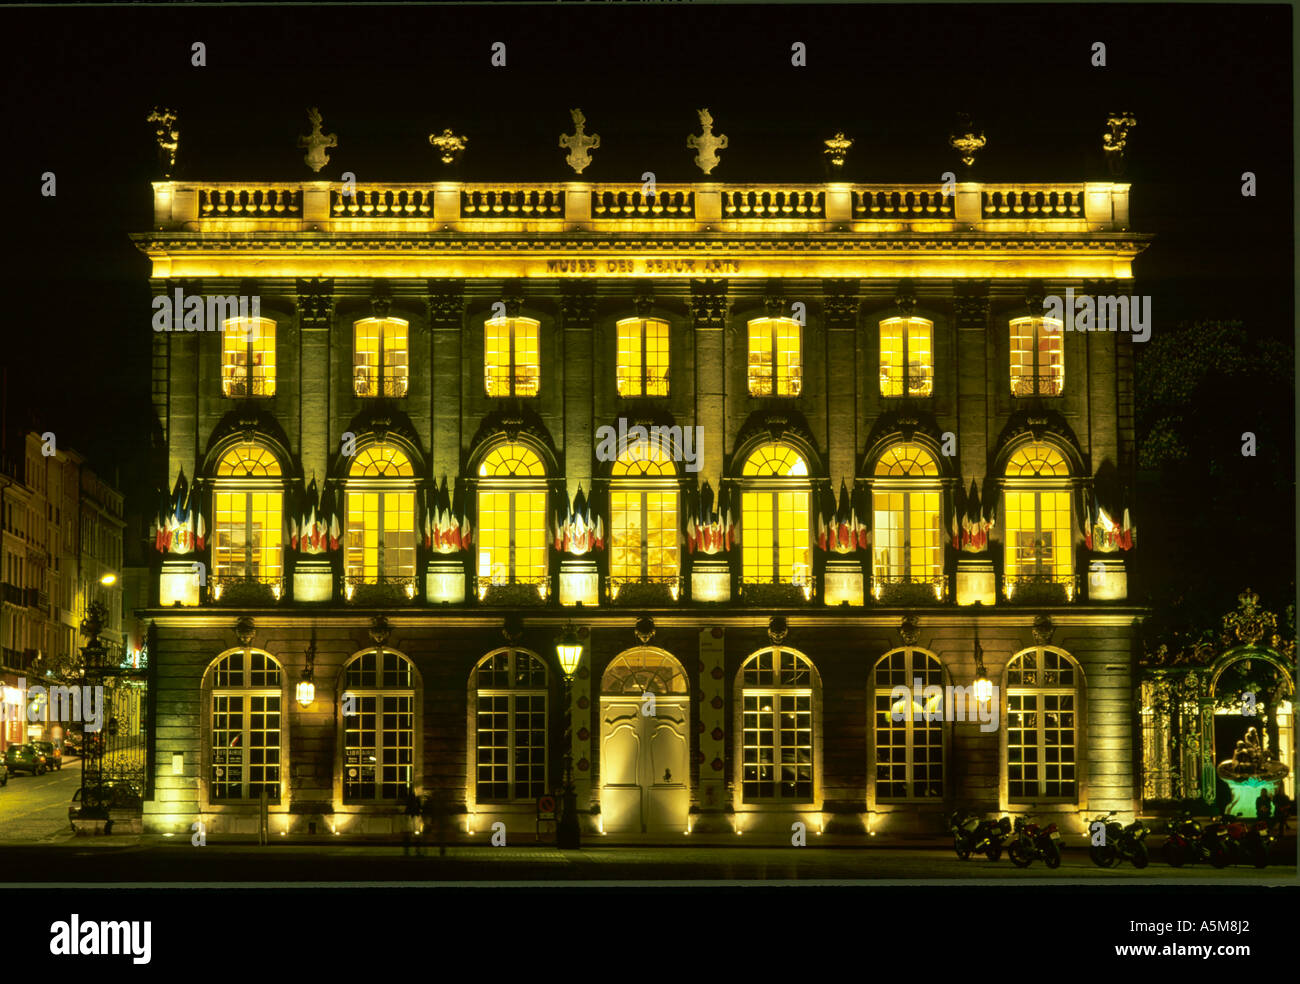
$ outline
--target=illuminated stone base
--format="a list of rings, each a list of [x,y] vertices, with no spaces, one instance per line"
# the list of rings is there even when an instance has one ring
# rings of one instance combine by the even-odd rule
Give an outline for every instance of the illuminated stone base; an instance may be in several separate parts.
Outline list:
[[[996,603],[996,579],[992,558],[962,555],[958,559],[956,575],[956,601],[959,606],[979,605],[992,606]]]
[[[730,586],[731,582],[729,565],[726,559],[707,559],[698,558],[692,563],[691,586],[692,600],[699,602],[726,602],[730,600]]]
[[[332,600],[334,580],[332,565],[329,560],[299,560],[294,568],[293,581],[294,601],[299,602],[327,602]]]
[[[201,580],[206,580],[206,572],[203,564],[195,560],[164,560],[160,577],[160,607],[173,607],[178,605],[184,607],[199,605]]]
[[[1124,559],[1115,557],[1104,559],[1092,559],[1088,566],[1088,598],[1092,601],[1125,600],[1127,596],[1127,577]]]
[[[559,590],[560,604],[565,606],[580,605],[587,607],[596,607],[599,602],[598,596],[599,580],[595,561],[583,558],[579,559],[563,558],[559,575]]]
[[[464,564],[459,560],[438,559],[430,561],[427,568],[426,587],[426,600],[431,603],[442,603],[455,604],[465,601],[466,581]]]
[[[864,605],[864,578],[861,564],[857,560],[827,559],[825,575],[824,603],[829,607],[844,605],[859,606]]]

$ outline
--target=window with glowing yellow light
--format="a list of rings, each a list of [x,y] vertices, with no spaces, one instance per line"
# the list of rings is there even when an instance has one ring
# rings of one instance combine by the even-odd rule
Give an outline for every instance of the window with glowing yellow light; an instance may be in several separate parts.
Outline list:
[[[903,648],[886,653],[876,664],[874,671],[874,747],[875,791],[878,800],[939,800],[944,796],[943,667],[935,655],[919,649]],[[924,690],[932,686],[939,688],[927,695]],[[898,687],[907,688],[906,696],[900,691]]]
[[[927,397],[932,395],[934,379],[933,344],[933,323],[925,319],[896,317],[881,321],[879,327],[880,363],[880,392],[883,397]]]
[[[900,443],[888,447],[876,463],[872,488],[873,510],[873,586],[890,581],[919,581],[933,583],[941,592],[943,581],[943,565],[941,523],[941,490],[937,461],[927,449],[916,443]]]
[[[741,524],[742,582],[755,584],[772,583],[793,584],[811,592],[811,551],[810,520],[811,488],[807,463],[794,447],[780,443],[762,445],[749,455],[742,469]]]
[[[210,670],[209,681],[211,716],[208,798],[212,801],[257,801],[265,791],[270,802],[278,803],[281,797],[283,673],[280,666],[270,654],[257,650],[235,650],[218,659]]]
[[[413,791],[415,776],[415,676],[409,660],[400,653],[385,649],[368,651],[357,656],[345,667],[343,702],[353,712],[343,714],[343,798],[345,803],[401,801]]]
[[[656,443],[628,446],[613,464],[611,471],[610,500],[611,531],[609,572],[611,588],[615,595],[622,585],[631,582],[668,584],[675,591],[677,586],[679,553],[678,532],[678,492],[675,467],[670,457]]]
[[[760,318],[748,322],[748,392],[752,397],[794,397],[800,395],[802,388],[802,327],[795,319],[779,318]]]
[[[373,444],[357,452],[350,466],[347,484],[345,540],[345,570],[349,589],[358,584],[397,583],[407,585],[408,596],[414,589],[416,536],[414,469],[408,456],[400,447],[388,444]]]
[[[814,796],[814,725],[813,718],[814,676],[810,662],[799,653],[785,649],[768,649],[752,655],[741,668],[742,729],[742,800],[747,803],[768,801],[811,802]]]
[[[409,379],[409,322],[395,318],[370,318],[357,321],[354,326],[354,394],[359,397],[403,397],[407,395]]]
[[[283,531],[283,490],[281,464],[269,449],[259,444],[233,446],[218,462],[213,482],[212,576],[211,590],[218,598],[225,580],[252,580],[279,586],[282,575]]]
[[[1074,539],[1068,465],[1059,451],[1045,443],[1029,443],[1016,450],[1007,463],[1004,482],[1006,544],[1005,557],[1005,577],[1012,592],[1016,583],[1026,581],[1052,581],[1066,584],[1068,593],[1072,595],[1074,566]]]
[[[1020,803],[1047,799],[1073,801],[1078,797],[1077,755],[1079,711],[1078,683],[1082,674],[1072,659],[1062,650],[1039,646],[1012,656],[1007,668],[1006,679],[1007,708],[1006,715],[1007,795],[1010,802]]]
[[[517,583],[534,585],[545,598],[548,572],[545,466],[537,454],[524,444],[507,442],[498,445],[486,454],[478,469],[479,481],[477,496],[479,534],[477,572],[480,596],[484,595],[489,586]]]
[[[544,662],[533,652],[506,648],[491,653],[480,661],[474,673],[474,686],[476,694],[475,735],[476,739],[475,796],[477,803],[533,800],[547,792],[547,718],[548,674]]]
[[[1055,319],[1026,317],[1010,321],[1010,383],[1013,396],[1059,396],[1063,393],[1064,375],[1064,339],[1061,322]]]
[[[224,324],[222,340],[222,392],[227,397],[267,397],[275,395],[276,379],[276,348],[275,321],[263,318],[228,319]]]
[[[487,395],[493,397],[532,397],[538,394],[540,383],[540,324],[535,320],[517,317],[492,319],[485,323],[485,385]]]
[[[659,319],[630,318],[617,322],[617,344],[616,377],[617,391],[620,397],[668,396],[669,350],[669,324]]]

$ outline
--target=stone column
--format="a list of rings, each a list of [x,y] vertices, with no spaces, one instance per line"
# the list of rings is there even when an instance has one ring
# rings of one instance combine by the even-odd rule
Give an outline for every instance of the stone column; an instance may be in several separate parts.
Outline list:
[[[579,486],[591,497],[594,453],[593,396],[595,366],[594,345],[595,287],[590,283],[566,285],[561,298],[563,334],[562,354],[563,368],[561,375],[566,492],[571,502]],[[599,602],[598,567],[592,555],[581,557],[562,556],[559,577],[559,598],[562,605],[582,605],[594,608]]]
[[[988,332],[989,301],[987,280],[957,281],[954,286],[954,308],[957,332],[955,368],[958,374],[957,403],[959,461],[963,477],[982,481],[988,468],[989,438],[989,397],[986,371],[996,347],[990,343]],[[1007,376],[1009,370],[993,366],[994,380]]]
[[[725,330],[728,311],[727,280],[692,280],[690,302],[695,336],[695,425],[703,428],[703,467],[697,477],[702,486],[707,479],[715,490],[719,489],[722,476],[725,444]]]
[[[331,417],[331,357],[330,344],[334,309],[333,280],[301,280],[297,280],[297,303],[300,336],[299,381],[300,453],[305,481],[309,482],[314,474],[320,484],[327,476],[332,447],[329,430]]]
[[[859,395],[855,370],[857,357],[858,313],[861,301],[859,294],[860,282],[855,279],[823,281],[823,305],[827,342],[827,383],[826,390],[828,433],[828,467],[833,492],[838,492],[838,481],[843,479],[852,487],[855,476],[855,464],[858,447]]]
[[[431,440],[432,480],[438,482],[445,473],[450,482],[459,477],[461,457],[462,387],[462,336],[464,317],[464,285],[462,280],[430,280],[429,285],[429,322],[431,329],[431,363],[432,377]]]

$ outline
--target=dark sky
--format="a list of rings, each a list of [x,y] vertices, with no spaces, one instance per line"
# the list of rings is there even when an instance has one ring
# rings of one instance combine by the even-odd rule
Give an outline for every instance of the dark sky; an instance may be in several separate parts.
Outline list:
[[[443,175],[426,137],[448,125],[470,137],[464,179],[563,180],[568,173],[556,138],[571,129],[568,110],[579,105],[603,141],[583,179],[630,181],[649,169],[665,182],[699,177],[683,142],[706,105],[730,140],[717,180],[821,181],[821,141],[840,128],[856,139],[845,175],[851,180],[933,181],[954,162],[945,140],[956,111],[970,111],[988,134],[979,177],[1043,181],[1105,178],[1100,139],[1109,110],[1130,110],[1140,121],[1130,137],[1133,227],[1160,236],[1135,267],[1142,292],[1156,295],[1155,331],[1188,317],[1241,318],[1260,333],[1292,338],[1291,10],[1284,6],[728,6],[551,4],[484,7],[232,7],[0,10],[5,102],[5,359],[14,403],[30,407],[41,425],[110,464],[130,466],[148,410],[149,266],[126,237],[149,226],[156,155],[146,115],[159,102],[180,111],[182,176],[222,179],[309,178],[296,138],[307,131],[304,108],[316,104],[341,142],[321,178],[352,170],[363,180],[433,180]],[[40,174],[57,173],[57,198],[40,197]],[[1258,175],[1258,198],[1240,196],[1240,174]],[[507,43],[507,68],[490,67],[490,46]],[[807,44],[808,67],[789,64],[793,41]],[[1107,67],[1089,65],[1093,41],[1107,44]],[[207,44],[207,67],[191,67],[192,42]]]

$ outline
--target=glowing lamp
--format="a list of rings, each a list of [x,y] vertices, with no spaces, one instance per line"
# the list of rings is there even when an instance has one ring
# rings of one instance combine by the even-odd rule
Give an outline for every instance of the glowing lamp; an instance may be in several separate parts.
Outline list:
[[[571,623],[570,622],[556,644],[556,650],[561,668],[566,678],[572,678],[581,660],[583,648]]]
[[[982,704],[988,703],[993,698],[993,685],[987,674],[982,657],[982,649],[978,641],[978,628],[976,627],[974,644],[976,667],[976,676],[973,687],[974,696]]]
[[[305,709],[310,707],[315,701],[314,667],[315,651],[315,634],[313,630],[312,638],[306,653],[306,664],[296,688],[296,699],[299,705]]]
[[[105,573],[100,579],[101,585],[107,586],[111,586],[115,584],[117,580],[116,574],[111,573]]]

